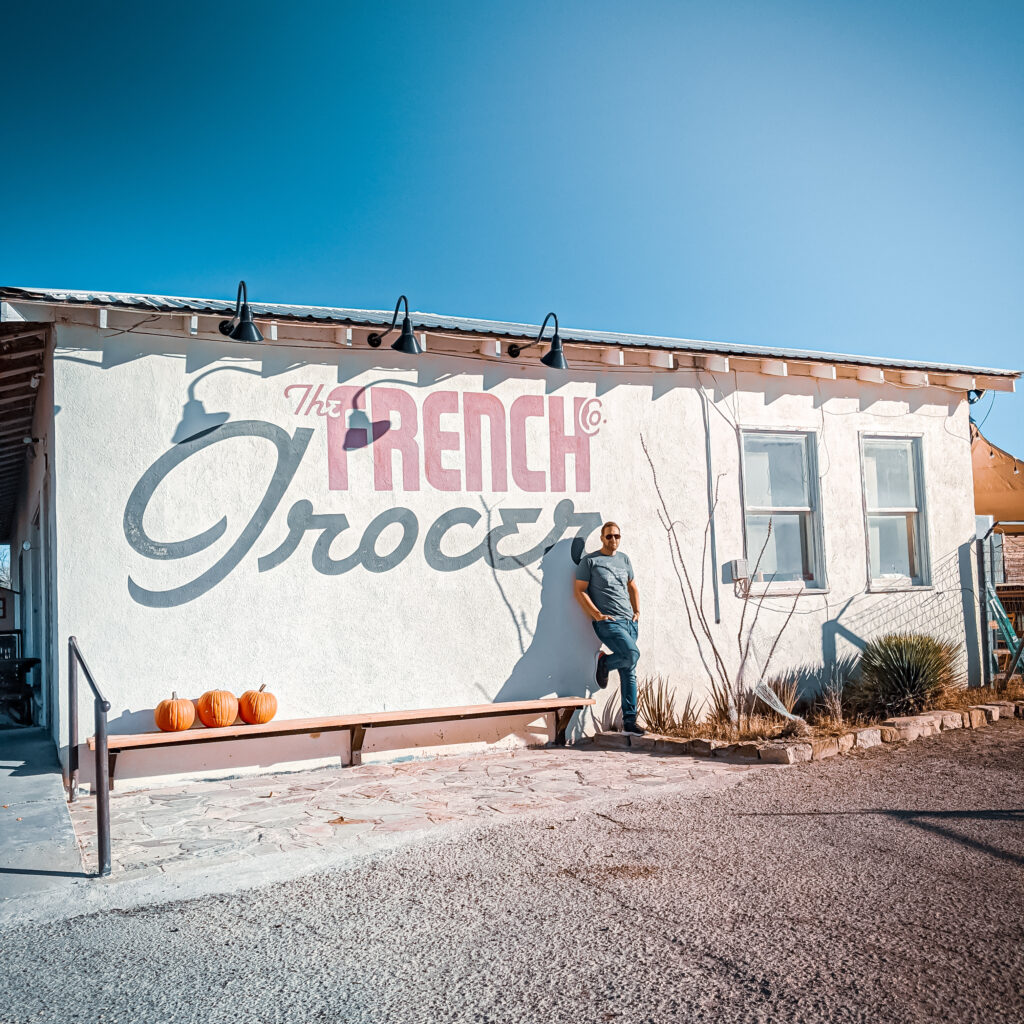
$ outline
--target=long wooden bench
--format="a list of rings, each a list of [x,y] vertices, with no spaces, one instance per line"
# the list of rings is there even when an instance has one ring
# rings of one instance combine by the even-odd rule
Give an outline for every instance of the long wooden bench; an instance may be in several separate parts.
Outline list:
[[[195,727],[181,732],[157,732],[108,736],[109,785],[113,790],[117,755],[123,751],[159,748],[277,736],[316,735],[325,732],[347,731],[350,735],[351,765],[360,765],[362,748],[367,729],[510,716],[530,716],[534,718],[549,714],[554,716],[555,742],[564,746],[568,724],[575,712],[595,703],[594,698],[566,697],[468,706],[272,721],[262,725],[238,725],[222,728]],[[89,749],[95,750],[95,737],[89,737]]]

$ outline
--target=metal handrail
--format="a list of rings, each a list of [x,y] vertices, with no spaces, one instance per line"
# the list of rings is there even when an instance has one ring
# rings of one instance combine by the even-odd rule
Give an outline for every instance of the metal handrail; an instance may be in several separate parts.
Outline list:
[[[95,740],[95,777],[94,787],[96,792],[99,876],[108,876],[111,872],[111,848],[110,831],[107,714],[111,708],[110,703],[103,697],[82,654],[75,637],[71,636],[68,641],[69,701],[69,743],[68,776],[69,802],[74,802],[78,795],[79,757],[78,728],[78,669],[80,665],[94,696]]]

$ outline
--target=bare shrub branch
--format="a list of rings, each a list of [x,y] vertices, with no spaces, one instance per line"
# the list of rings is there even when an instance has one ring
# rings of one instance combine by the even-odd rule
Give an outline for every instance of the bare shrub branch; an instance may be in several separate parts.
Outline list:
[[[671,562],[677,579],[688,626],[709,681],[710,689],[709,721],[729,735],[740,735],[744,733],[743,719],[745,715],[750,730],[755,701],[744,681],[744,674],[762,608],[776,574],[772,574],[754,603],[754,610],[748,626],[748,606],[752,599],[750,581],[758,575],[773,529],[773,521],[769,519],[767,534],[746,586],[742,590],[742,607],[736,636],[738,664],[734,673],[728,667],[704,606],[707,576],[708,550],[711,522],[718,504],[722,473],[716,479],[712,504],[704,525],[699,584],[695,584],[684,555],[678,529],[685,526],[685,521],[672,515],[660,483],[653,458],[641,432],[640,442],[649,466],[659,506],[656,510],[668,544]],[[675,718],[674,699],[667,690],[667,682],[658,677],[657,684],[648,684],[645,695],[648,722],[657,721],[663,727],[670,727]],[[757,683],[763,682],[779,643],[796,610],[798,594],[785,619],[774,635],[765,663],[759,667]],[[686,711],[692,704],[688,697]]]

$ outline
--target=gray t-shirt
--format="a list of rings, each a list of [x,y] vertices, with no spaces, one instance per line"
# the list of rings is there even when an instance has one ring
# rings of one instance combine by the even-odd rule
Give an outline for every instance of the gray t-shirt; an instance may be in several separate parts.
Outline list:
[[[576,580],[588,581],[587,594],[601,613],[616,618],[632,619],[633,611],[626,585],[635,578],[629,557],[619,550],[611,556],[598,551],[584,555],[577,567]]]

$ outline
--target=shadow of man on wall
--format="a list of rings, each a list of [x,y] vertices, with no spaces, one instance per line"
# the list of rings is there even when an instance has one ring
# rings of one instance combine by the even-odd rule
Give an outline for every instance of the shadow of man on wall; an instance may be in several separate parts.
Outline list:
[[[574,598],[575,566],[571,540],[563,539],[551,547],[541,559],[541,604],[535,629],[529,645],[494,698],[494,702],[504,702],[537,699],[549,696],[587,696],[597,687],[594,677],[595,655],[599,647],[598,638]]]

